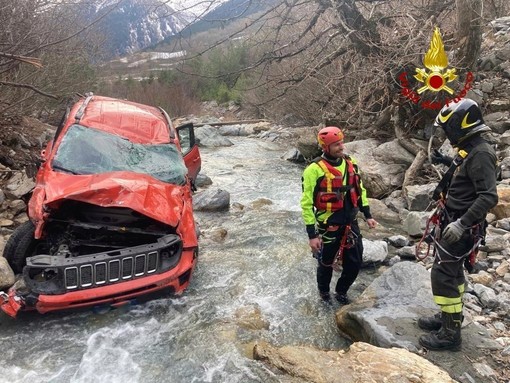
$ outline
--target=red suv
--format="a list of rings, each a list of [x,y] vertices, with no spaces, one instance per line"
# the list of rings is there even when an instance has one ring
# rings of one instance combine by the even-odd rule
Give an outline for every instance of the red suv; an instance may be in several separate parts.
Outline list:
[[[180,293],[187,287],[198,256],[197,236],[192,208],[192,187],[201,165],[200,155],[194,138],[193,125],[189,124],[175,128],[164,110],[132,102],[88,94],[80,99],[65,115],[53,139],[42,152],[42,163],[37,174],[36,183],[28,204],[29,220],[15,230],[6,244],[4,254],[15,273],[22,273],[22,278],[8,292],[0,295],[1,310],[14,317],[19,310],[36,310],[42,313],[58,310],[103,305],[119,306],[137,297],[164,290],[173,293]]]

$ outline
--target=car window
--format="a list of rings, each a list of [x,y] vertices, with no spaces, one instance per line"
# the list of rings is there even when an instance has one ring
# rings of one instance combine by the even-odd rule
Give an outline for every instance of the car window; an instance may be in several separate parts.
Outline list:
[[[79,125],[74,123],[68,130],[59,146],[52,163],[53,170],[79,174],[97,174],[115,171],[129,171],[146,174],[164,182],[180,185],[185,184],[187,171],[181,154],[173,143],[152,145],[134,143],[119,136]]]

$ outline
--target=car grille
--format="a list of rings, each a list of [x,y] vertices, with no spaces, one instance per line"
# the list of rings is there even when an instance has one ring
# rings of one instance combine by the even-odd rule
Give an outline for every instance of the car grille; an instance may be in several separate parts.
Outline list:
[[[156,272],[158,264],[158,252],[154,251],[146,254],[140,254],[133,257],[127,257],[120,259],[116,259],[106,262],[99,262],[94,264],[82,265],[78,267],[69,267],[64,270],[66,289],[71,290],[81,287],[86,287],[99,286],[120,281],[148,275]]]
[[[105,252],[73,257],[66,257],[55,255],[37,255],[27,259],[27,265],[23,270],[24,279],[27,285],[33,292],[41,294],[58,294],[119,283],[165,272],[177,266],[181,258],[182,252],[182,242],[179,236],[174,234],[168,234],[160,238],[154,243]]]

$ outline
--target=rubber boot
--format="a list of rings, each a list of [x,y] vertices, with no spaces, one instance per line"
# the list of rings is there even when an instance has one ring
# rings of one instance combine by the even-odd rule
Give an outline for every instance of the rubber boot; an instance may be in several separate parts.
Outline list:
[[[436,331],[440,329],[442,325],[441,315],[441,311],[435,314],[436,315],[425,317],[421,317],[419,318],[417,323],[419,328],[429,331]]]
[[[422,335],[419,339],[419,343],[424,347],[430,350],[449,350],[456,351],[460,350],[461,342],[461,333],[462,313],[448,313],[442,312],[441,315],[442,326],[439,331],[435,332],[433,331],[426,335]]]

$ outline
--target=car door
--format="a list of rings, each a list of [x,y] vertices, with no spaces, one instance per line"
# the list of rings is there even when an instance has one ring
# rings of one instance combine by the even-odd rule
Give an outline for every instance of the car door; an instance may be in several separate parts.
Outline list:
[[[188,174],[194,184],[194,182],[201,168],[201,159],[199,149],[196,140],[195,140],[193,124],[191,123],[187,123],[176,128],[185,164],[188,170]]]

